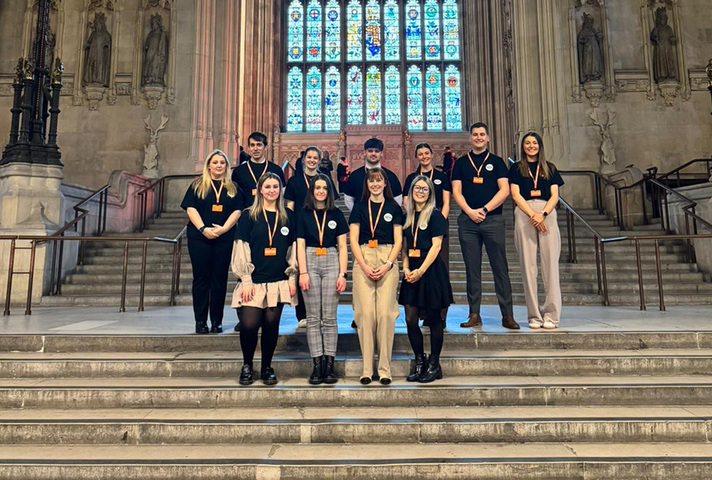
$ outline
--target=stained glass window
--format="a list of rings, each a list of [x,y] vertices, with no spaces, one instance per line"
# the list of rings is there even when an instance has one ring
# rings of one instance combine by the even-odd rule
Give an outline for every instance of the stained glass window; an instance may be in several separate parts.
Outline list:
[[[341,18],[339,5],[336,0],[330,0],[327,4],[325,10],[325,54],[327,62],[332,62],[339,61],[341,57]]]
[[[293,0],[290,5],[289,9],[288,46],[288,62],[299,62],[303,60],[303,31],[304,27],[303,16],[303,8],[301,0]]]
[[[384,103],[385,107],[385,124],[401,124],[400,83],[400,73],[397,67],[392,65],[387,67],[384,78],[384,82],[385,99]]]
[[[462,0],[284,0],[287,38],[286,57],[288,65],[285,113],[285,129],[290,132],[338,131],[348,124],[401,124],[414,131],[463,131],[462,83],[461,20]]]
[[[366,79],[367,103],[367,113],[366,124],[381,124],[381,73],[377,66],[370,66],[367,72]]]
[[[324,100],[324,116],[325,130],[330,131],[339,131],[341,124],[341,109],[340,100],[341,94],[340,90],[341,86],[341,78],[339,70],[335,66],[330,66],[327,71],[325,77],[325,85],[324,89],[325,93]]]
[[[353,65],[348,72],[348,109],[347,122],[350,124],[363,124],[363,77],[361,68]]]
[[[408,128],[412,130],[423,130],[423,96],[422,73],[419,67],[414,65],[409,68],[407,75],[407,85],[408,97],[407,101],[408,117]]]
[[[306,96],[306,131],[322,131],[322,88],[321,73],[317,67],[311,67],[307,73]]]
[[[287,131],[292,132],[298,132],[303,131],[303,74],[301,69],[297,67],[292,67],[288,74],[287,105]]]

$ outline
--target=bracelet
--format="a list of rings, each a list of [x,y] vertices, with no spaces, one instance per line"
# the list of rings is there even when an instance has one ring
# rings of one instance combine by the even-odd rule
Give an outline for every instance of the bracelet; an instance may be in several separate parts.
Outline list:
[[[308,272],[300,272],[299,276],[300,274],[300,276],[303,275],[308,275]]]
[[[206,228],[206,225],[203,225],[203,226],[199,228],[199,232],[202,233],[203,233]]]

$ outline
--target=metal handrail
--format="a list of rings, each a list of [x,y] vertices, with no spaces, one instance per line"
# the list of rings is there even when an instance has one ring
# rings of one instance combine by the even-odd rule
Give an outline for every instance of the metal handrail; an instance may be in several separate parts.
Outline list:
[[[700,158],[691,160],[684,164],[666,173],[659,176],[653,177],[660,181],[665,180],[667,185],[669,179],[672,175],[676,175],[677,184],[679,185],[681,180],[680,173],[683,170],[695,164],[705,162],[707,165],[708,178],[712,170],[712,158]]]
[[[166,184],[169,180],[195,178],[198,174],[179,174],[175,175],[168,175],[160,178],[135,193],[136,196],[139,197],[139,219],[136,228],[138,232],[143,232],[148,226],[148,220],[152,218],[159,218],[164,209],[165,203]],[[148,206],[149,192],[154,192],[154,202],[152,212],[148,212]]]

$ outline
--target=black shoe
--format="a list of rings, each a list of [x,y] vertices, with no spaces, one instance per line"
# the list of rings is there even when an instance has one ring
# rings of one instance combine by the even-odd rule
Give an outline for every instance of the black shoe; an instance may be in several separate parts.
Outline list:
[[[213,323],[211,324],[210,333],[215,333],[215,334],[219,333],[223,333],[223,331],[222,322],[218,323]]]
[[[278,383],[277,377],[275,375],[273,367],[263,367],[261,374],[261,379],[265,385],[274,385]]]
[[[313,370],[311,375],[308,380],[310,385],[318,385],[324,383],[324,377],[322,371],[322,357],[320,356],[318,357],[313,357]]]
[[[239,332],[241,328],[241,322],[238,320],[237,324],[235,325],[234,330],[235,332]]]
[[[353,329],[357,329],[358,328],[356,322],[355,324],[355,320],[353,320],[351,324],[351,328]]]
[[[248,364],[244,364],[241,369],[241,372],[239,378],[239,385],[250,385],[254,382],[253,371],[252,366]]]
[[[207,322],[203,321],[204,322],[196,322],[195,327],[195,333],[198,334],[208,334],[209,330],[207,326]]]
[[[383,385],[388,385],[393,381],[389,378],[383,377],[384,378],[380,378],[380,383]]]
[[[427,369],[418,379],[418,383],[429,383],[442,378],[442,371],[439,362],[439,356],[435,355],[430,355],[428,363]]]
[[[373,381],[378,381],[380,378],[378,374],[373,374],[372,377],[371,377]]]
[[[324,383],[328,384],[332,384],[337,383],[338,379],[334,371],[334,356],[330,356],[326,355],[325,358],[324,374],[323,372]]]
[[[360,378],[360,383],[363,385],[367,385],[371,383],[371,378],[367,377],[364,377]]]
[[[405,381],[412,382],[418,381],[418,379],[422,374],[425,370],[427,366],[427,359],[425,354],[415,354],[415,362],[412,364],[409,376],[408,376]]]

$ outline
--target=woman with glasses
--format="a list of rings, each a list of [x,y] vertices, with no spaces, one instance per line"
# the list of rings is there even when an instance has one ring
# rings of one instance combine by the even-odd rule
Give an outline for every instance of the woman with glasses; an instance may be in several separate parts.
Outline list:
[[[439,361],[443,343],[444,320],[441,315],[441,310],[447,308],[453,301],[452,292],[447,270],[439,254],[444,236],[447,232],[448,224],[436,206],[434,185],[427,176],[420,175],[415,177],[408,192],[406,207],[406,218],[403,228],[403,267],[404,275],[399,296],[399,303],[404,306],[408,336],[415,355],[415,361],[406,380],[412,382],[417,381],[425,384],[443,377]],[[421,316],[425,317],[431,333],[430,340],[431,354],[427,362],[424,350],[423,336],[417,321]]]
[[[283,204],[283,187],[278,175],[266,171],[257,181],[255,201],[240,218],[235,239],[231,269],[240,280],[233,294],[232,306],[237,309],[241,324],[240,341],[244,361],[239,379],[241,385],[253,384],[253,360],[258,338],[258,332],[261,327],[261,379],[265,385],[277,384],[277,378],[271,364],[277,343],[282,310],[285,304],[296,305],[296,251],[294,222]]]
[[[222,325],[228,274],[236,223],[243,207],[240,195],[237,188],[230,178],[229,161],[225,153],[219,150],[213,150],[206,158],[201,176],[195,179],[186,192],[181,205],[188,215],[189,221],[187,229],[188,249],[191,261],[193,277],[192,288],[193,307],[195,320],[195,330],[197,334],[222,333]],[[211,328],[207,326],[208,312],[210,314]]]

